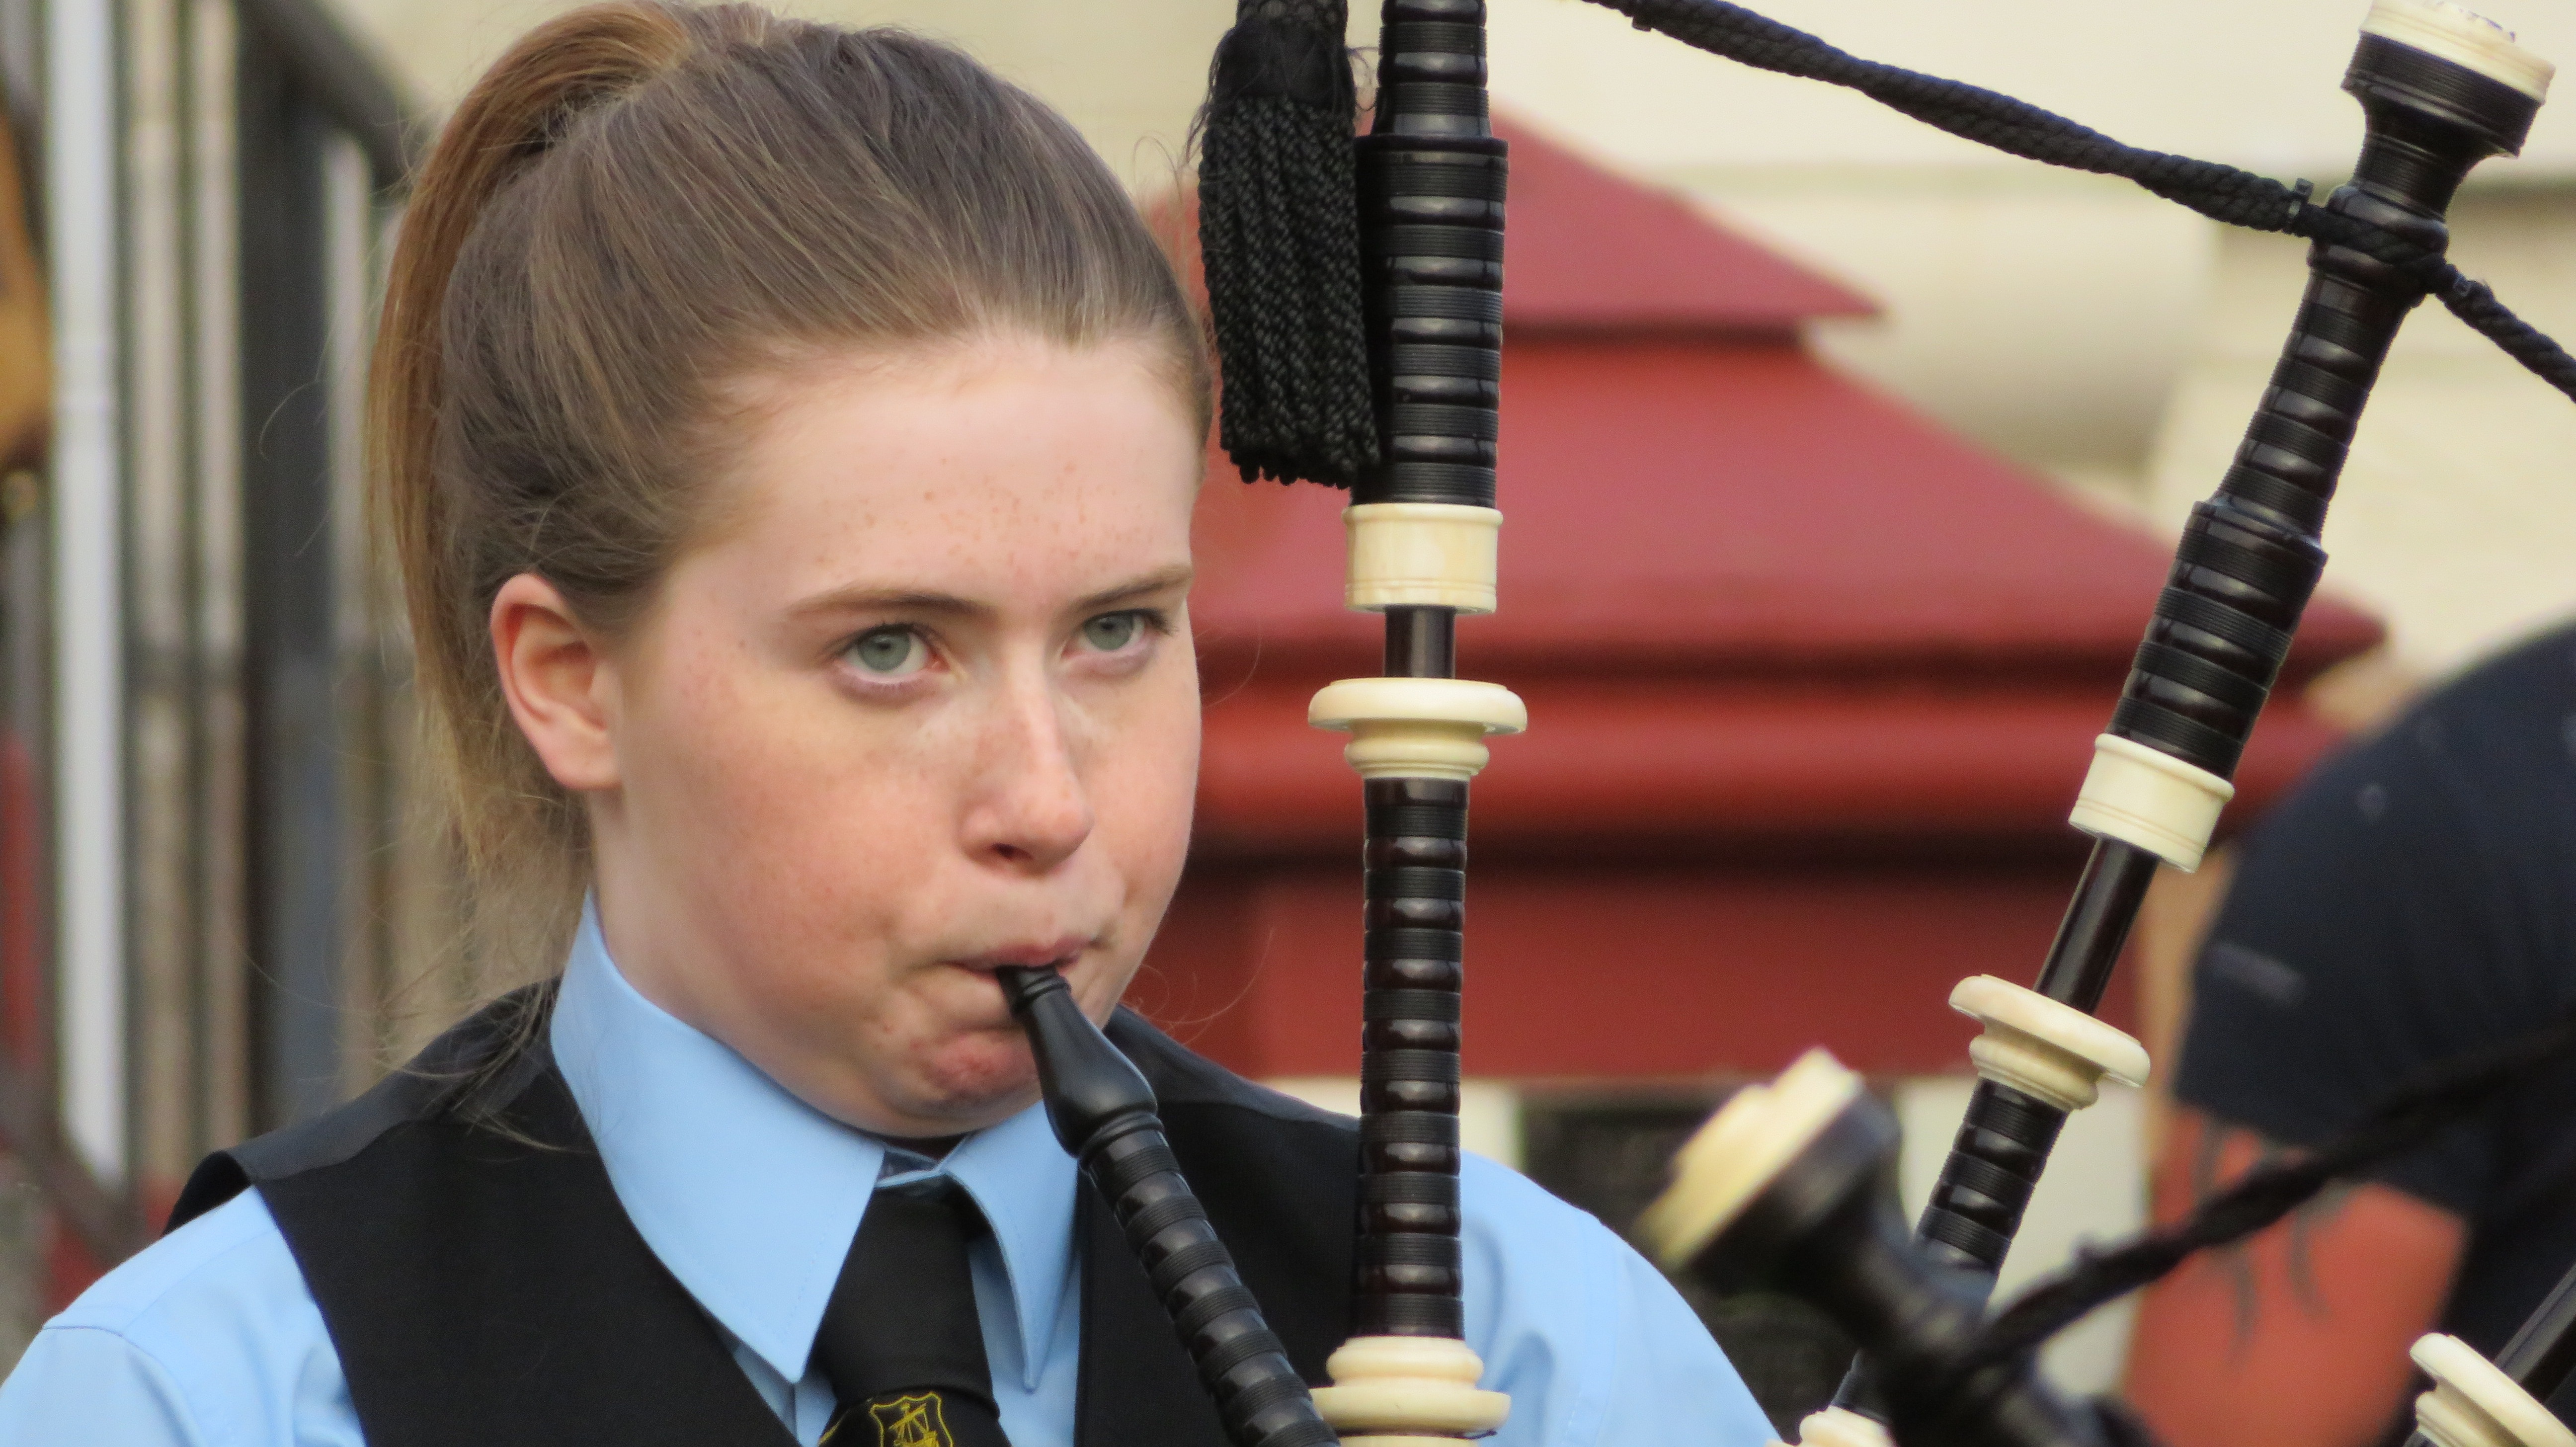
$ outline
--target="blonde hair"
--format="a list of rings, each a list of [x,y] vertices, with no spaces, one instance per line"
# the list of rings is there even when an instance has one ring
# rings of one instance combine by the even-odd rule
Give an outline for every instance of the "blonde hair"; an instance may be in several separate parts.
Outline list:
[[[702,521],[725,384],[819,348],[898,346],[1010,330],[1077,347],[1137,338],[1155,345],[1204,426],[1210,386],[1201,329],[1167,259],[1116,179],[1061,117],[954,49],[890,29],[849,30],[779,17],[756,7],[620,0],[569,13],[527,35],[481,79],[448,124],[418,178],[392,262],[369,394],[379,514],[403,575],[430,752],[467,858],[482,933],[506,952],[559,950],[589,874],[586,820],[513,725],[497,680],[487,616],[500,584],[524,571],[552,582],[587,625],[613,638],[640,615],[668,564]]]

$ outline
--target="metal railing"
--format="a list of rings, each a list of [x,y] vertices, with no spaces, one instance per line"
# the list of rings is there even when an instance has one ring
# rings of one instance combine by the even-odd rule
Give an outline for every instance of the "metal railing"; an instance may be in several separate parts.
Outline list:
[[[364,352],[382,237],[420,134],[415,107],[315,0],[0,0],[0,55],[41,234],[54,343],[51,446],[0,489],[0,938],[0,1138],[76,1247],[64,1277],[106,1267],[150,1238],[172,1191],[203,1152],[334,1103],[372,1072],[384,1044],[366,1024],[407,968],[391,918],[408,755],[399,705],[407,657],[381,569],[363,544],[358,433]]]

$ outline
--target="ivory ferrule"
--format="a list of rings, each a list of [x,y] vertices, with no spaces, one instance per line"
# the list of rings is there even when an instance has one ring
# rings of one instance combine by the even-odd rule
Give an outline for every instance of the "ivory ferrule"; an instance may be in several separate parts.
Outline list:
[[[1344,756],[1365,779],[1415,777],[1469,780],[1489,761],[1485,735],[1519,733],[1527,727],[1526,707],[1512,691],[1495,684],[1458,679],[1409,677],[1343,680],[1326,686],[1310,702],[1309,721],[1316,727],[1353,734]]]
[[[1874,1419],[1845,1407],[1829,1406],[1802,1419],[1799,1425],[1800,1447],[1894,1447],[1893,1440],[1885,1426]]]
[[[2455,1337],[2436,1333],[2419,1337],[2410,1350],[2410,1357],[2434,1380],[2434,1388],[2416,1398],[2418,1426],[2436,1447],[2576,1447],[2576,1434],[2502,1370]]]
[[[1970,1044],[1971,1059],[1981,1076],[2071,1113],[2095,1103],[2104,1077],[2126,1084],[2143,1084],[2150,1072],[2149,1056],[2140,1042],[2114,1027],[2067,1004],[1991,975],[1963,979],[1950,996],[1951,1008],[1982,1022],[1985,1032]]]
[[[1673,1184],[1637,1219],[1640,1236],[1665,1267],[1678,1270],[1710,1243],[1863,1089],[1862,1079],[1820,1048],[1809,1050],[1772,1082],[1740,1088],[1682,1148],[1673,1162]]]
[[[2130,740],[2104,733],[2095,740],[2095,754],[2070,817],[2070,824],[2087,834],[2126,842],[2148,851],[2187,873],[2198,869],[2223,808],[2236,792],[2229,780]]]
[[[1326,1363],[1334,1384],[1313,1390],[1317,1408],[1346,1444],[1363,1443],[1376,1447],[1418,1442],[1442,1443],[1492,1432],[1508,1418],[1509,1396],[1476,1387],[1484,1366],[1477,1354],[1462,1341],[1445,1337],[1367,1336],[1351,1338]]]
[[[1495,612],[1500,511],[1489,507],[1420,503],[1375,503],[1347,507],[1343,514],[1348,546],[1347,605],[1354,610],[1377,611],[1400,606],[1447,607],[1462,613],[1481,614]]]
[[[2546,100],[2555,65],[2518,45],[2514,34],[2490,19],[2445,0],[2377,0],[2361,26],[2362,33],[2394,41],[2467,68],[2542,102]]]

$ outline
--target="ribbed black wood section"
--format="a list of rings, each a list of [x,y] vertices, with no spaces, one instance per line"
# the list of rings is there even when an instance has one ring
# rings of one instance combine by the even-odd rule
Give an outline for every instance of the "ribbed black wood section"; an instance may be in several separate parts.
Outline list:
[[[1385,4],[1373,132],[1358,142],[1363,267],[1383,458],[1354,485],[1354,503],[1421,502],[1493,506],[1501,336],[1501,272],[1506,174],[1505,143],[1491,136],[1485,103],[1484,0],[1390,0]]]
[[[1983,1078],[1976,1085],[1942,1171],[1916,1225],[1914,1239],[1930,1259],[1951,1268],[1962,1293],[1980,1302],[1989,1296],[2068,1113],[2010,1087]],[[1833,1405],[1882,1416],[1875,1364],[1866,1357],[1856,1361],[1837,1390]]]
[[[2424,294],[2407,276],[2359,251],[2320,243],[2309,252],[2310,279],[2275,371],[2216,494],[2195,506],[2107,731],[2223,777],[2231,777],[2326,561],[2320,532],[2360,416],[2398,327]],[[2325,207],[2403,235],[2438,253],[2448,243],[2443,212],[2461,180],[2481,158],[2518,149],[2538,102],[2467,68],[2376,36],[2363,36],[2343,85],[2361,101],[2369,127],[2352,183],[2337,189]],[[2066,1114],[2008,1087],[1981,1080],[1917,1231],[1917,1240],[1956,1269],[1980,1299],[1990,1291]],[[2135,844],[2097,841],[2038,982],[2039,993],[2089,1012],[2097,1007],[2157,867],[2155,856]],[[1877,1396],[1869,1360],[1856,1361],[1836,1397],[1837,1405],[1875,1412]]]
[[[1356,1335],[1462,1336],[1458,1184],[1459,1058],[1468,784],[1435,778],[1366,780],[1361,1219],[1357,1258]]]
[[[1917,1229],[1917,1238],[1933,1247],[1936,1258],[1993,1280],[2016,1233],[2040,1174],[2067,1117],[2065,1112],[2008,1086],[1982,1079],[1976,1086],[1948,1158]]]
[[[2278,364],[2218,493],[2193,509],[2159,604],[2108,731],[2224,777],[2231,776],[2326,560],[2319,534],[2363,408],[2398,327],[2423,294],[2412,280],[2361,252],[2321,243],[2311,249],[2309,284]],[[2518,149],[2538,104],[2519,92],[2456,64],[2376,36],[2364,36],[2344,82],[2363,104],[2370,128],[2351,183],[2335,191],[2325,209],[2360,218],[2439,252],[2447,243],[2443,212],[2466,172],[2486,156]]]
[[[1485,95],[1485,0],[1385,0],[1372,130],[1357,142],[1364,280],[1382,457],[1355,482],[1352,501],[1494,506],[1501,338],[1506,146],[1491,135]],[[1365,780],[1361,1198],[1353,1334],[1462,1337],[1458,1128],[1467,782],[1439,777]],[[1454,678],[1454,610],[1398,606],[1385,614],[1384,675],[1391,677]]]

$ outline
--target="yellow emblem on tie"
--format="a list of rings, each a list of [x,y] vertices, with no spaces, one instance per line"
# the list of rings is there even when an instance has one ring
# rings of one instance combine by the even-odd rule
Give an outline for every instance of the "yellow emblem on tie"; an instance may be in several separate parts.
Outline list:
[[[870,1403],[868,1410],[878,1429],[877,1447],[957,1447],[944,1421],[941,1395],[933,1390]]]

